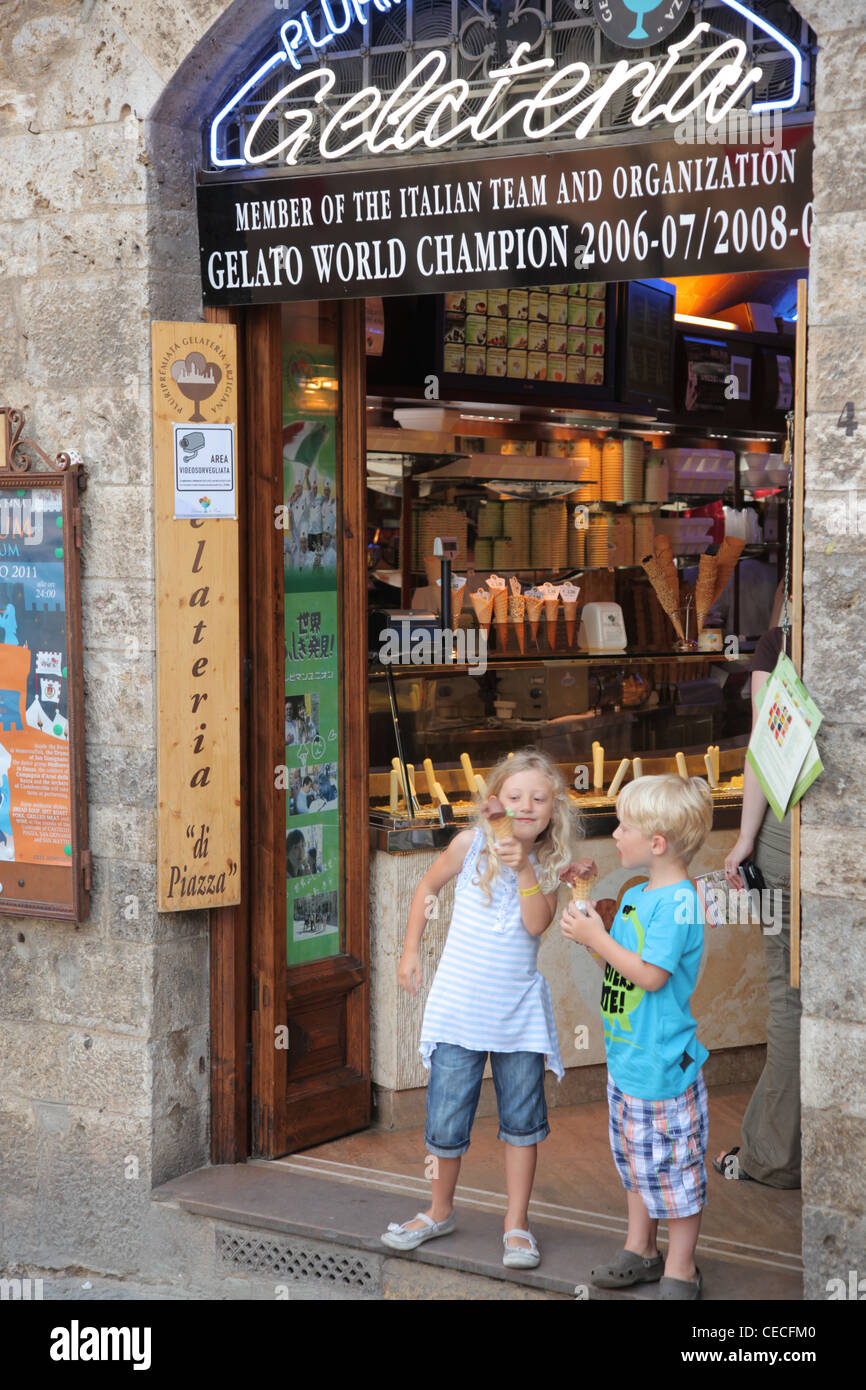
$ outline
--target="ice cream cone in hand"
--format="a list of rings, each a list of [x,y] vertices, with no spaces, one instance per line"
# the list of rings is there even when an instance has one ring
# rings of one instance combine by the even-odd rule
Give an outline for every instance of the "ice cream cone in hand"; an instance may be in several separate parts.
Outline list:
[[[498,797],[491,796],[483,803],[482,812],[489,824],[494,838],[497,843],[513,835],[514,813],[510,810],[506,811]]]
[[[568,883],[572,889],[572,901],[579,904],[591,902],[592,898],[592,892],[599,875],[598,867],[592,859],[585,859],[570,863],[559,875],[561,881]]]

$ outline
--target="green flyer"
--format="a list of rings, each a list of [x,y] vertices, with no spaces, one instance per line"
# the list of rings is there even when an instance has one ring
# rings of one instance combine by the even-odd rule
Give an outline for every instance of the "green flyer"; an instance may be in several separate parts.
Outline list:
[[[782,820],[790,807],[798,801],[823,769],[814,741],[823,717],[799,677],[790,659],[782,652],[773,672],[758,694],[758,716],[747,751],[747,758],[778,820]]]
[[[341,952],[340,914],[339,739],[339,619],[337,586],[336,411],[334,351],[325,345],[284,344],[283,373],[283,467],[286,797],[286,963],[296,964]]]

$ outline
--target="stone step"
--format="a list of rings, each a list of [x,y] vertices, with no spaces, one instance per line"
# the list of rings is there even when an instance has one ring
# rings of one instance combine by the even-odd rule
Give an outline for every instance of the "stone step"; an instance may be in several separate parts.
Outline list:
[[[399,1299],[622,1299],[656,1301],[657,1285],[642,1285],[619,1291],[596,1290],[589,1282],[590,1269],[615,1255],[623,1243],[623,1223],[617,1218],[546,1203],[532,1203],[532,1227],[543,1253],[542,1264],[535,1270],[508,1270],[501,1265],[502,1194],[457,1188],[457,1230],[402,1255],[383,1246],[378,1238],[391,1221],[408,1219],[427,1204],[428,1185],[396,1174],[372,1172],[368,1179],[302,1155],[271,1162],[258,1161],[203,1169],[168,1182],[153,1192],[153,1199],[214,1222],[217,1263],[227,1277],[244,1276],[271,1282],[282,1291],[274,1297],[292,1297],[292,1286],[321,1287],[323,1296]],[[801,1300],[802,1272],[798,1259],[778,1252],[716,1239],[699,1244],[698,1261],[704,1278],[704,1301]]]

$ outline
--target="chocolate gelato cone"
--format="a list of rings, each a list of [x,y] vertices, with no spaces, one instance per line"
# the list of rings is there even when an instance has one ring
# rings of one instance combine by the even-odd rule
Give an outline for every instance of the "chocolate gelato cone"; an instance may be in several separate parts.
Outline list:
[[[495,840],[500,841],[511,836],[513,832],[513,812],[507,812],[497,797],[491,796],[484,803],[482,811],[488,821]]]

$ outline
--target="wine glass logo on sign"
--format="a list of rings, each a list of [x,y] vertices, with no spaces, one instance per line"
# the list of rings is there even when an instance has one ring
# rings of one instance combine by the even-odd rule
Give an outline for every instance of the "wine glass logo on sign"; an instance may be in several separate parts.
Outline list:
[[[679,26],[691,7],[691,0],[594,0],[594,9],[596,20],[603,32],[617,45],[628,48],[643,48],[660,42],[668,37]]]

